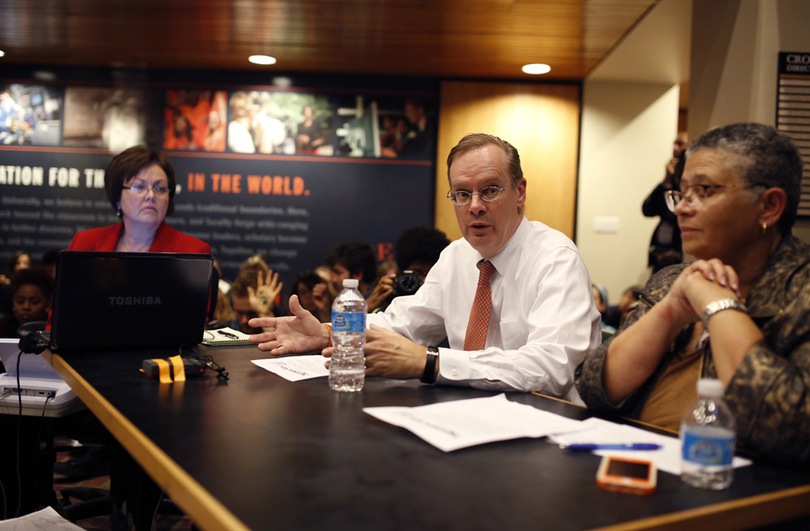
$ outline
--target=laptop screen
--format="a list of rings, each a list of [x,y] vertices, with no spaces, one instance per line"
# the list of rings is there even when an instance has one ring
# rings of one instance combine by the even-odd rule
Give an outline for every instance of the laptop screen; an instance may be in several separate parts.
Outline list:
[[[63,251],[58,255],[52,320],[51,349],[55,351],[112,350],[127,350],[177,347],[184,344],[195,345],[202,340],[208,305],[213,259],[210,254],[164,253],[136,253]]]

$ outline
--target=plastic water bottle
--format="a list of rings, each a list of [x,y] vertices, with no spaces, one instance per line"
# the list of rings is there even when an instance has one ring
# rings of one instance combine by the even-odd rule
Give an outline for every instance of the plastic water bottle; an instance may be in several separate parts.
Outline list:
[[[332,341],[335,348],[330,362],[329,383],[331,390],[353,392],[362,390],[365,378],[365,365],[363,348],[365,344],[366,334],[365,329],[367,310],[366,301],[357,289],[359,281],[355,279],[346,279],[342,282],[344,288],[332,303]]]
[[[735,421],[732,413],[722,398],[724,391],[724,384],[718,379],[700,379],[697,384],[698,399],[682,417],[680,429],[680,436],[682,444],[682,470],[681,477],[683,481],[695,487],[707,489],[721,490],[730,486],[733,479],[733,468],[732,463],[735,447]]]

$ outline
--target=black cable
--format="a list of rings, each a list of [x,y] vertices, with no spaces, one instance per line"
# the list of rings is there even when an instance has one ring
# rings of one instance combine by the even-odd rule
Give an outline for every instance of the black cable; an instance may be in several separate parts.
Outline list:
[[[156,520],[158,513],[159,507],[162,502],[165,495],[165,488],[161,493],[157,501],[157,502],[150,527],[150,531],[151,530],[156,528]]]
[[[16,365],[16,377],[18,400],[19,408],[17,428],[16,453],[16,468],[18,492],[17,508],[14,518],[20,516],[22,495],[22,488],[20,467],[21,455],[21,449],[22,409],[22,396],[20,378],[20,363],[22,355],[22,350],[18,354]]]
[[[45,400],[42,412],[36,441],[37,447],[37,460],[36,458],[37,469],[42,462],[42,450],[40,445],[42,437],[42,429],[44,422],[45,414],[47,410],[47,404],[54,396],[48,395]],[[40,487],[39,482],[40,476],[39,472],[34,474],[35,482],[35,490],[37,498],[37,508],[42,507],[42,501],[40,498]]]
[[[178,350],[178,355],[183,356],[183,348],[186,347],[192,352],[190,354],[186,354],[186,357],[195,359],[203,363],[207,369],[217,372],[217,378],[221,380],[228,380],[230,375],[226,372],[226,368],[218,365],[214,360],[212,356],[200,354],[198,350],[194,346],[188,345],[181,345]]]
[[[7,520],[7,501],[5,489],[1,478],[0,481],[0,494],[2,494],[3,510],[3,520]]]
[[[188,348],[195,356],[198,355],[198,352],[194,346],[187,344],[183,344],[178,347],[178,355],[182,357],[183,355],[183,350],[184,348]]]
[[[52,397],[54,396],[48,395],[43,406],[38,433],[37,441],[39,442],[41,440],[42,428],[44,421],[45,414],[47,410],[47,405],[48,401],[55,397]]]

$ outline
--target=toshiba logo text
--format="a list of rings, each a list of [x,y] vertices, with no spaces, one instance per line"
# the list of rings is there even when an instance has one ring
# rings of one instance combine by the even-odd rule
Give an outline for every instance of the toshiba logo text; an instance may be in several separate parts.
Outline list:
[[[162,305],[161,300],[159,296],[138,296],[134,297],[130,296],[124,297],[116,297],[113,296],[109,297],[110,305],[115,306],[129,306]]]

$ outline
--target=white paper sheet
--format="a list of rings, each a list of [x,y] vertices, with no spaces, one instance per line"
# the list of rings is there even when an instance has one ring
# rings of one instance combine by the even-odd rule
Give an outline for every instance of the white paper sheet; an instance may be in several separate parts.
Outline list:
[[[646,431],[632,426],[618,424],[598,418],[590,418],[581,422],[581,430],[548,436],[550,441],[560,445],[583,444],[615,444],[654,443],[662,446],[661,450],[645,451],[609,451],[605,450],[593,451],[597,455],[630,455],[634,458],[651,460],[659,470],[678,475],[681,473],[681,443],[679,439]],[[734,457],[733,466],[738,467],[750,465],[752,461],[739,457]]]
[[[510,401],[502,394],[492,397],[453,401],[414,407],[384,407],[364,408],[363,411],[385,422],[407,429],[436,447],[446,452],[485,443],[524,437],[541,437],[551,433],[558,433],[579,429],[579,421],[543,411],[530,406]]]
[[[83,529],[60,516],[51,506],[44,509],[18,518],[0,521],[0,531],[83,531]]]
[[[304,355],[302,356],[290,356],[286,357],[252,360],[253,363],[262,368],[280,376],[290,381],[296,381],[324,376],[328,376],[329,370],[324,366],[326,359],[320,355]]]

